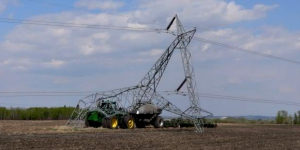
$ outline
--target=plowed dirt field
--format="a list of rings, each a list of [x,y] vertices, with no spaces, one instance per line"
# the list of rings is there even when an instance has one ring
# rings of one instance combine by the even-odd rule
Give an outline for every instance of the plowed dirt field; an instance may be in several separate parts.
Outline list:
[[[192,149],[198,150],[202,149],[211,150],[256,149],[268,149],[272,150],[276,149],[280,150],[287,149],[300,149],[300,126],[282,125],[250,125],[222,124],[214,129],[205,128],[205,133],[201,134],[195,133],[193,128],[171,128],[157,129],[151,128],[127,130],[121,129],[112,130],[100,128],[91,128],[75,129],[63,126],[67,121],[0,121],[0,149],[113,149],[126,150],[139,149],[160,150],[169,149],[188,150]]]

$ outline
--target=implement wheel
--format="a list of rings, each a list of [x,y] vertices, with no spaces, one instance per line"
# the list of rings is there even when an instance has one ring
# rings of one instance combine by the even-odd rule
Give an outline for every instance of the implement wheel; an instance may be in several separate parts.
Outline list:
[[[153,124],[154,127],[157,128],[163,128],[164,124],[163,118],[159,116],[158,116]]]
[[[180,128],[180,123],[174,123],[174,128]]]
[[[134,127],[135,122],[134,121],[133,117],[129,116],[125,116],[124,121],[126,128],[131,129],[135,128]]]
[[[113,116],[109,118],[108,119],[106,123],[107,124],[107,128],[114,129],[116,129],[118,126],[118,121],[117,117]]]

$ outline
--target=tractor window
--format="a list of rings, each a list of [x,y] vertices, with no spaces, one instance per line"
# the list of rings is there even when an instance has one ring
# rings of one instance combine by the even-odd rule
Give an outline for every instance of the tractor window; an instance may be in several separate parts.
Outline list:
[[[116,110],[116,103],[112,103],[111,106],[112,104],[112,108]]]

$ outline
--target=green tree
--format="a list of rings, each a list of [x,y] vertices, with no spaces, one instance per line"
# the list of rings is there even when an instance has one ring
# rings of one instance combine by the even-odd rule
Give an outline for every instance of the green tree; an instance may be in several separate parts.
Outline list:
[[[63,106],[65,107],[55,107],[49,108],[45,107],[41,107],[21,108],[10,108],[0,107],[0,120],[56,120],[60,119],[62,120],[69,119],[72,113],[75,108],[73,107],[69,107]]]
[[[276,124],[282,124],[287,122],[288,118],[288,112],[284,110],[279,110],[281,111],[278,111],[276,118]]]
[[[295,125],[299,123],[298,118],[299,118],[298,113],[294,113],[293,124],[295,124]]]
[[[287,119],[286,117],[284,123],[285,124],[292,124],[293,120],[293,119],[292,115],[288,115]]]
[[[300,126],[300,111],[296,112],[298,113],[297,117],[298,115],[297,121]]]

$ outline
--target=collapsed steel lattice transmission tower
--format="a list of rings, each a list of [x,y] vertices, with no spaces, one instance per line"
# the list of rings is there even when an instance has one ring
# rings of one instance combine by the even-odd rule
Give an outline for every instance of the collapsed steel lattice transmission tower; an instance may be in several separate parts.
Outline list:
[[[175,39],[157,61],[146,75],[142,79],[136,86],[113,90],[111,91],[101,92],[90,95],[80,100],[79,101],[76,108],[67,123],[68,126],[82,127],[84,124],[85,117],[86,112],[96,109],[104,100],[112,100],[116,102],[125,112],[129,112],[141,106],[141,104],[151,104],[162,110],[164,110],[181,116],[187,118],[192,119],[196,128],[196,131],[200,133],[204,132],[204,126],[203,119],[207,116],[212,115],[211,113],[201,108],[199,104],[199,97],[197,91],[194,69],[192,63],[191,53],[187,48],[193,37],[196,31],[196,29],[191,30],[186,32],[178,18],[177,14],[171,21],[166,30],[168,31],[175,21],[176,25],[177,31]],[[161,79],[168,64],[173,54],[176,49],[180,50],[184,69],[185,78],[177,90],[178,92],[184,84],[186,84],[190,103],[190,107],[183,111],[177,107],[168,100],[162,96],[156,91]]]

